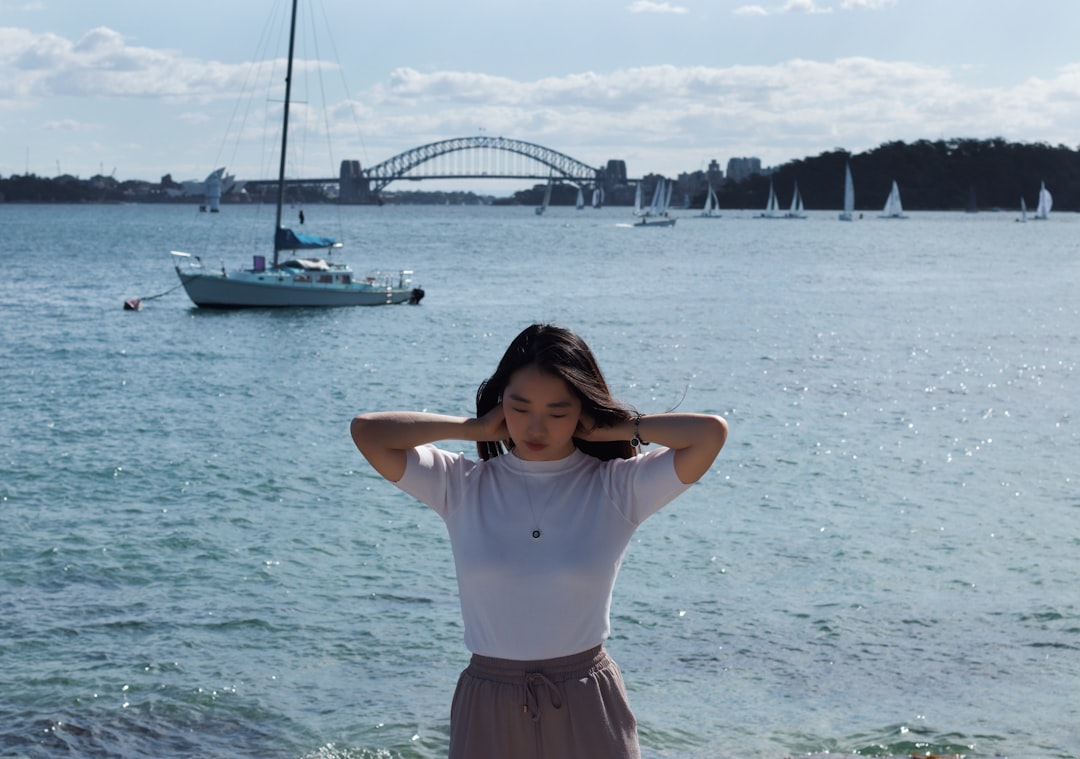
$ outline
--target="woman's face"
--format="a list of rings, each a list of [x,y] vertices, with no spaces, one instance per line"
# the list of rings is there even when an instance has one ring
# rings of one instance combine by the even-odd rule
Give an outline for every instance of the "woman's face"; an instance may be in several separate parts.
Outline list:
[[[564,458],[575,450],[572,438],[577,429],[581,413],[581,403],[562,379],[543,372],[534,365],[517,370],[511,377],[503,393],[502,404],[508,432],[516,445],[514,452],[521,459],[533,461],[549,461]]]

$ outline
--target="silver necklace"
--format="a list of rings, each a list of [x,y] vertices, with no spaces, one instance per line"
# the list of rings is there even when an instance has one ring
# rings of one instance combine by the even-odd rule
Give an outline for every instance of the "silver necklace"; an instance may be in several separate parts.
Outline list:
[[[525,492],[530,514],[532,517],[533,530],[531,532],[531,537],[535,540],[539,540],[543,534],[540,528],[540,520],[537,518],[531,495],[531,490],[528,485],[528,479],[529,475],[522,474],[522,486]]]

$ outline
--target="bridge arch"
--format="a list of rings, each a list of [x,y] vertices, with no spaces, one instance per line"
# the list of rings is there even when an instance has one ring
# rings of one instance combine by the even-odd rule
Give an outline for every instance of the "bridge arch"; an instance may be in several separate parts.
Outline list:
[[[444,140],[413,148],[362,171],[361,176],[368,181],[370,191],[377,193],[396,180],[456,178],[512,178],[562,181],[578,184],[596,184],[602,170],[588,165],[565,154],[540,145],[519,140],[481,135]],[[476,151],[483,154],[471,165],[452,167],[440,165],[438,159],[466,151]],[[521,157],[525,160],[508,169],[489,170],[496,161],[489,159],[491,154],[499,151]],[[418,169],[429,164],[433,170],[427,172]]]

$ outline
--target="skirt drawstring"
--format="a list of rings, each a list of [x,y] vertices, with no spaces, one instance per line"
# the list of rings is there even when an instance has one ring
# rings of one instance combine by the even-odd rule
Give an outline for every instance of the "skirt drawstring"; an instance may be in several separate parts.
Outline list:
[[[549,702],[554,709],[559,709],[563,706],[556,684],[545,675],[541,673],[528,673],[525,677],[525,703],[522,710],[529,714],[534,722],[540,719],[540,707],[537,687],[544,687],[547,692]]]

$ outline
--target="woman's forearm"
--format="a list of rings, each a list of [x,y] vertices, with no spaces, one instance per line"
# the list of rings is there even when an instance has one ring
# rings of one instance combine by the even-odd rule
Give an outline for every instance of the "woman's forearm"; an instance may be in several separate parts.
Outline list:
[[[478,424],[476,419],[423,412],[405,411],[362,413],[353,419],[351,429],[354,440],[363,452],[362,442],[398,450],[405,450],[444,440],[477,440]]]
[[[643,443],[652,443],[676,450],[675,465],[678,476],[684,482],[696,482],[709,468],[725,443],[728,432],[727,422],[721,417],[707,414],[673,413],[639,416],[606,428],[596,428],[587,438],[594,440],[628,440],[636,437]]]
[[[476,440],[485,433],[483,425],[477,419],[449,416],[424,412],[398,411],[360,414],[351,421],[351,433],[355,445],[377,472],[390,481],[397,482],[404,476],[407,460],[407,451],[422,445],[444,440]]]

